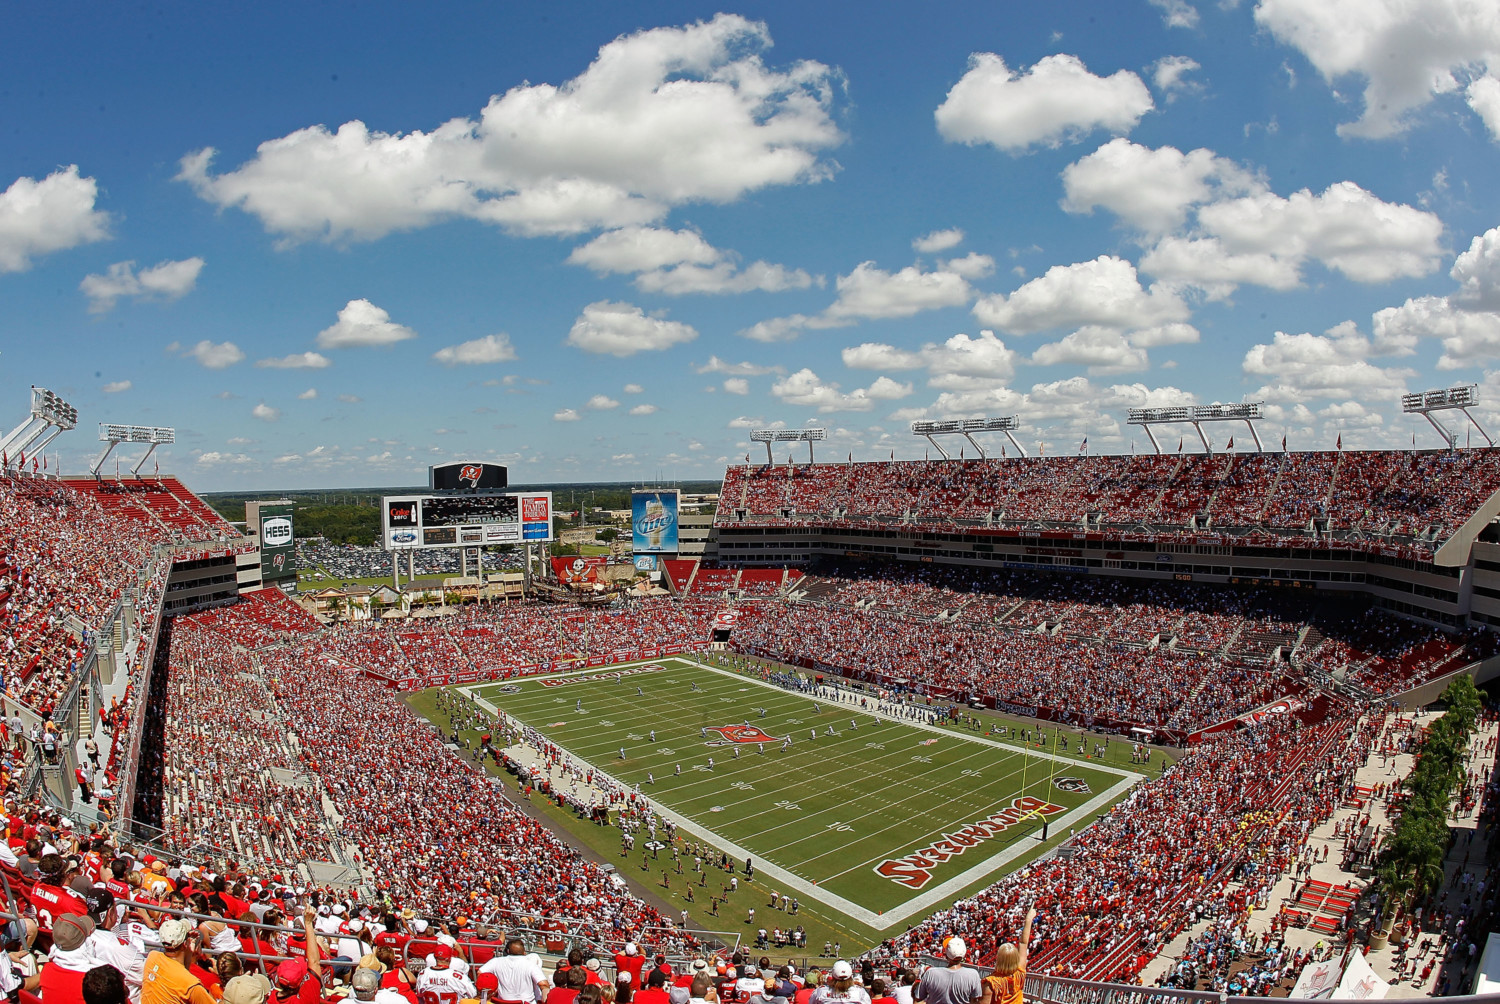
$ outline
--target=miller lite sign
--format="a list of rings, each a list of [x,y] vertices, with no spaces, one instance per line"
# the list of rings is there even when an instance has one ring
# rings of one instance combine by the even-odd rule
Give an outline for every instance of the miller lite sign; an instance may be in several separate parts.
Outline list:
[[[503,465],[478,462],[459,462],[429,467],[429,486],[432,491],[494,491],[504,489],[508,483],[508,469]]]

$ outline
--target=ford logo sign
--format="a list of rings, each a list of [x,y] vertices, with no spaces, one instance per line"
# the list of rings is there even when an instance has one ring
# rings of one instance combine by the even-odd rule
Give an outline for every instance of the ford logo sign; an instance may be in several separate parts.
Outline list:
[[[417,537],[416,533],[411,531],[399,531],[391,534],[391,540],[395,543],[408,543],[416,541]]]

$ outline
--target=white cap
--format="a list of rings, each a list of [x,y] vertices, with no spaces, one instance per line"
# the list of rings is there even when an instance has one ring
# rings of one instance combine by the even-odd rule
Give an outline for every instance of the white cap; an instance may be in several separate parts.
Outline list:
[[[966,945],[961,937],[955,936],[947,940],[944,947],[947,958],[956,960],[964,957],[967,950]]]
[[[412,921],[412,928],[417,934],[425,933],[428,928],[428,924],[426,920],[420,918]]]
[[[585,964],[585,967],[590,970],[596,972],[600,970],[601,966],[600,962],[598,958],[589,958]]]
[[[852,966],[846,961],[841,960],[836,962],[831,969],[831,977],[837,979],[852,978],[853,974]]]
[[[624,947],[624,954],[628,956],[635,956],[638,952],[638,947],[636,943],[632,942],[627,942]]]

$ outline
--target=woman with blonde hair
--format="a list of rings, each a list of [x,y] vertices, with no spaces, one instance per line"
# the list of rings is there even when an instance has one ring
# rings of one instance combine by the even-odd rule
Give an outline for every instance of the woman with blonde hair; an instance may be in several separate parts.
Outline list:
[[[1005,943],[997,949],[993,972],[982,980],[983,989],[979,1004],[1023,1004],[1023,996],[1027,956],[1033,922],[1036,912],[1034,907],[1027,910],[1019,943]]]

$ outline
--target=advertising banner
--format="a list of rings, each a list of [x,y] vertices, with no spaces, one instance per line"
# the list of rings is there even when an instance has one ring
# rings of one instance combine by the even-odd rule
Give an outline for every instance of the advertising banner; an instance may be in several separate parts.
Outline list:
[[[262,581],[268,584],[295,577],[293,521],[293,507],[289,505],[261,505],[260,510],[260,532]]]
[[[638,554],[634,556],[634,566],[637,571],[645,571],[647,572],[656,571],[658,567],[658,556],[654,554]]]
[[[522,540],[527,541],[549,541],[553,539],[551,519],[552,509],[552,493],[524,493],[518,495],[522,528]]]
[[[632,513],[633,549],[635,554],[675,554],[678,550],[679,493],[675,490],[639,490],[632,493]]]

